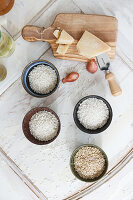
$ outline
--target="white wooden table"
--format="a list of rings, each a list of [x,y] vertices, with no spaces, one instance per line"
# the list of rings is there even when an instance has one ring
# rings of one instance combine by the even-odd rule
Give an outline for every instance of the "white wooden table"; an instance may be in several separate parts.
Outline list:
[[[28,148],[29,152],[26,156],[30,156],[31,151],[36,154],[37,150],[43,157],[44,151],[40,148],[36,148],[29,144],[24,137],[20,129],[22,120],[25,113],[33,107],[40,105],[51,106],[60,116],[63,122],[63,130],[65,133],[66,119],[69,126],[67,131],[72,131],[72,139],[69,135],[64,138],[63,134],[59,138],[50,148],[55,148],[54,144],[60,146],[63,140],[68,144],[72,141],[72,145],[68,149],[64,149],[68,156],[72,153],[73,149],[80,144],[89,142],[94,143],[104,148],[111,159],[110,169],[129,152],[123,166],[126,165],[118,174],[97,189],[87,195],[84,199],[101,199],[106,197],[111,200],[118,199],[133,200],[133,189],[131,185],[133,177],[132,161],[133,133],[133,52],[133,7],[132,0],[100,0],[102,1],[94,0],[66,0],[37,0],[16,0],[13,9],[6,15],[0,17],[0,22],[5,29],[11,34],[15,41],[16,47],[14,54],[9,59],[1,59],[1,61],[7,68],[7,77],[4,81],[0,83],[0,119],[1,123],[0,132],[0,144],[2,153],[2,157],[6,160],[7,164],[3,164],[1,176],[4,179],[6,173],[15,180],[10,186],[12,191],[14,190],[13,185],[18,188],[24,188],[24,190],[17,189],[16,195],[25,196],[19,199],[38,199],[17,177],[8,166],[12,167],[21,177],[20,172],[10,162],[6,157],[4,153],[10,157],[32,181],[41,185],[41,182],[37,182],[38,174],[31,174],[26,164],[21,165],[22,161],[27,158],[23,157],[24,150],[20,147]],[[46,42],[30,43],[23,40],[21,36],[21,30],[24,25],[31,24],[47,27],[52,24],[54,17],[60,12],[67,13],[105,14],[106,15],[115,16],[118,20],[119,25],[118,30],[118,39],[115,59],[112,64],[112,70],[121,86],[124,94],[120,97],[115,98],[111,96],[107,83],[104,79],[104,75],[100,71],[93,75],[89,75],[84,71],[85,63],[58,60],[53,57],[49,46]],[[81,75],[80,81],[70,85],[66,84],[64,92],[64,87],[61,83],[59,90],[52,97],[48,97],[45,101],[30,97],[23,89],[21,83],[20,78],[23,68],[30,62],[39,58],[48,60],[54,64],[59,70],[61,78],[69,71],[74,70],[79,71]],[[89,137],[88,135],[82,135],[71,122],[72,120],[71,115],[68,114],[68,110],[72,114],[73,107],[80,98],[90,94],[96,94],[105,97],[110,103],[113,109],[114,116],[112,126],[101,135]],[[66,179],[69,185],[69,180],[75,181],[68,172],[66,167]],[[55,191],[54,185],[47,185],[45,194],[49,196],[48,187]],[[83,183],[77,182],[73,182],[77,188],[84,187]],[[51,196],[47,199],[63,199],[57,195],[55,198]],[[2,194],[1,198],[8,199],[8,192],[7,197]],[[11,179],[10,177],[7,182],[7,188]],[[79,87],[79,91],[75,90],[74,87]],[[56,107],[57,103],[60,104],[60,108]],[[83,81],[84,78],[89,80],[87,82]],[[115,155],[118,147],[118,156]],[[17,155],[16,148],[20,154]],[[58,110],[63,110],[63,114]],[[49,147],[46,147],[47,151],[49,151]],[[64,181],[62,173],[61,177]],[[6,188],[6,181],[4,181],[5,185]],[[17,140],[19,141],[17,145]]]
[[[114,177],[109,181],[105,184],[100,187],[96,190],[82,198],[84,200],[92,200],[106,199],[104,198],[111,200],[132,200],[133,198],[133,191],[132,187],[133,171],[132,167],[133,163],[133,159]],[[1,158],[0,160],[0,186],[1,190],[0,197],[1,200],[9,200],[7,199],[14,200],[35,200],[32,195],[21,181],[16,175],[7,165]]]

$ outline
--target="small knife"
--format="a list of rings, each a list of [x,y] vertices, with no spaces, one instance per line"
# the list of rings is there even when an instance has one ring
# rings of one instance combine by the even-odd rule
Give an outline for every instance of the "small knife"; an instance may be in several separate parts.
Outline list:
[[[109,85],[111,92],[113,96],[118,96],[122,94],[122,91],[120,87],[117,83],[114,78],[114,74],[112,72],[111,73],[109,69],[110,65],[110,59],[107,53],[102,53],[104,54],[101,54],[96,57],[98,65],[100,69],[101,70],[105,72],[105,79],[108,80]]]

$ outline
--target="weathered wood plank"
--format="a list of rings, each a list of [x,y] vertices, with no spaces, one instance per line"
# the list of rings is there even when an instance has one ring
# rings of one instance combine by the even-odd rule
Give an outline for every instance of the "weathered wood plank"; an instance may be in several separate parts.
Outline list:
[[[31,21],[34,16],[43,8],[45,9],[45,6],[51,1],[49,0],[30,0],[31,1],[23,0],[15,0],[14,6],[13,7],[10,12],[5,15],[1,16],[0,19],[1,24],[3,25],[6,30],[8,30],[11,35],[14,36],[21,30],[24,25],[25,25],[30,21]]]

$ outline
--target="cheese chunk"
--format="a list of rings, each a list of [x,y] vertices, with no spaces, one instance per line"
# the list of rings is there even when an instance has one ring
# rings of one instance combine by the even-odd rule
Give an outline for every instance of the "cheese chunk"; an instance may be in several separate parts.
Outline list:
[[[87,31],[84,32],[84,33],[77,44],[77,48],[80,55],[84,56],[90,59],[91,58],[99,55],[103,53],[111,50],[111,48],[105,43],[94,35]]]
[[[65,44],[59,44],[59,45],[56,52],[59,54],[64,55],[67,51],[69,47],[69,45]]]
[[[55,30],[53,34],[54,34],[54,36],[58,39],[60,35],[60,30]]]
[[[58,44],[72,44],[74,42],[74,38],[68,34],[65,30],[62,30],[62,31],[59,38],[56,42]]]

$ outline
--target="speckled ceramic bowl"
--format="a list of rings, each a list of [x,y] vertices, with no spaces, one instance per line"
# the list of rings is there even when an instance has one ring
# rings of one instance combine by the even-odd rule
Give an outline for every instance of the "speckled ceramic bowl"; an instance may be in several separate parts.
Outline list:
[[[22,123],[22,129],[25,136],[29,141],[35,144],[40,145],[44,145],[48,144],[52,142],[56,139],[60,132],[60,129],[61,125],[60,120],[57,114],[52,110],[47,107],[37,107],[33,109],[28,112],[25,116]],[[59,123],[59,126],[58,131],[56,136],[50,140],[46,141],[42,141],[38,140],[35,138],[34,137],[30,132],[29,126],[29,122],[31,118],[35,113],[39,112],[40,111],[44,111],[51,112],[57,119]]]
[[[35,97],[41,98],[46,97],[50,95],[55,92],[59,84],[60,79],[58,70],[56,68],[53,64],[45,60],[36,60],[32,62],[27,65],[24,69],[21,77],[22,83],[23,86],[26,91],[26,92]],[[54,89],[50,92],[46,94],[41,94],[34,92],[30,86],[29,81],[29,77],[28,79],[29,74],[32,70],[35,67],[39,65],[42,65],[40,64],[46,65],[53,69],[55,71],[57,78],[57,84],[56,84]]]
[[[81,99],[76,105],[74,109],[73,116],[75,123],[80,130],[87,133],[92,134],[96,134],[102,132],[108,128],[112,120],[113,112],[112,114],[112,109],[109,103],[103,98],[99,96],[95,95],[89,95],[91,96],[87,96]],[[95,129],[97,130],[86,129],[80,122],[77,116],[77,112],[80,105],[84,100],[88,99],[91,98],[96,98],[103,101],[106,105],[109,111],[109,117],[105,125],[100,128]]]
[[[83,145],[82,145],[75,149],[72,154],[70,160],[70,166],[71,170],[75,177],[76,177],[80,180],[86,182],[92,182],[96,181],[100,179],[104,176],[107,171],[108,167],[108,160],[107,156],[103,150],[99,147],[95,145],[91,144],[85,144]],[[100,151],[103,155],[105,160],[105,166],[103,171],[100,176],[97,177],[93,179],[85,179],[81,177],[75,169],[74,166],[74,158],[76,154],[79,150],[80,148],[85,147],[87,146],[88,147],[94,147],[100,150]]]

